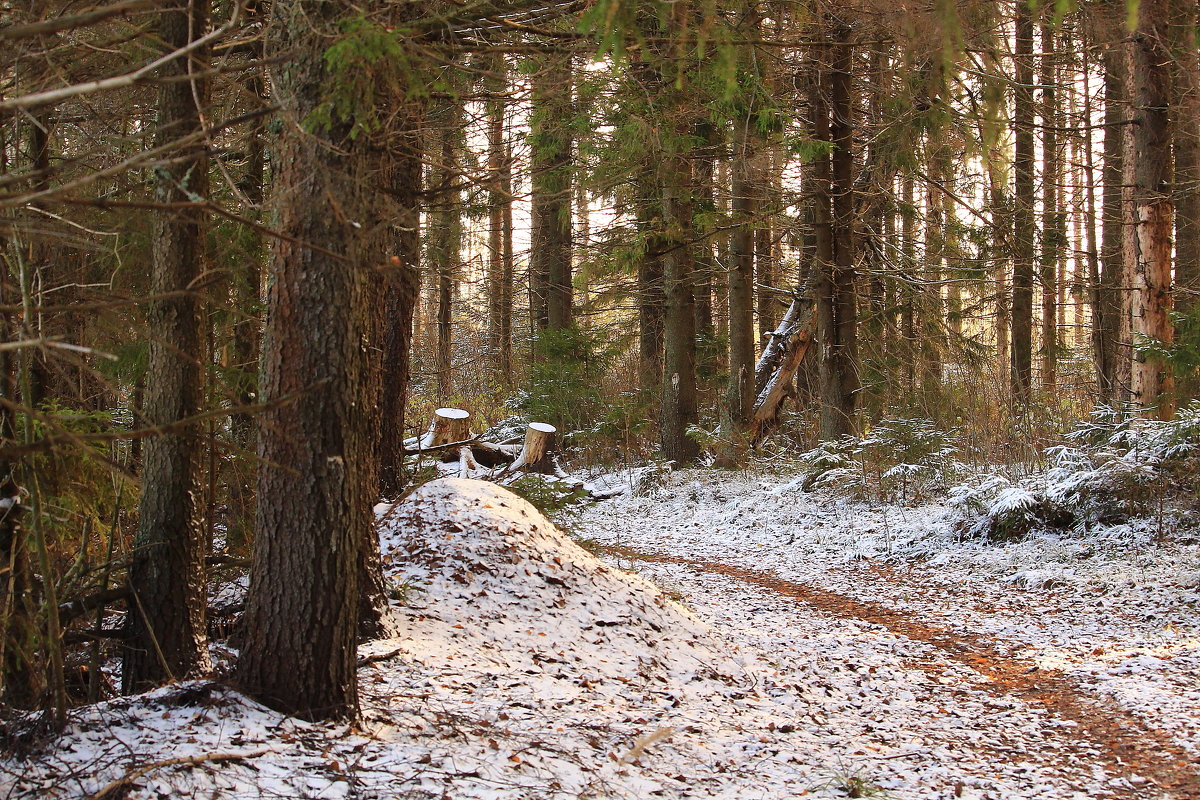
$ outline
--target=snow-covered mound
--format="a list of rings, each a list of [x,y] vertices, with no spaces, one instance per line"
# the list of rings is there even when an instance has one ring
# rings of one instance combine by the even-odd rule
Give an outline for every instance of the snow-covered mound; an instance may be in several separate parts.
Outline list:
[[[738,670],[693,615],[646,580],[608,566],[564,535],[528,502],[504,488],[483,481],[449,478],[430,482],[382,515],[380,534],[385,567],[399,585],[408,588],[409,606],[418,608],[426,622],[440,621],[446,638],[472,642],[506,660],[506,666],[542,670],[545,664],[573,663],[575,678],[590,682],[640,674],[643,678],[729,677]]]

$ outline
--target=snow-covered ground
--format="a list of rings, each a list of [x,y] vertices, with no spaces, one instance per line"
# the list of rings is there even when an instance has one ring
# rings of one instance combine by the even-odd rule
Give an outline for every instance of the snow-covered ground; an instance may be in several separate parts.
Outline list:
[[[790,797],[1005,798],[1200,797],[1200,779],[1192,765],[1200,737],[1200,545],[1156,519],[1082,538],[1035,537],[1009,545],[959,541],[945,507],[869,506],[802,491],[791,477],[697,470],[674,472],[649,496],[626,494],[594,506],[570,523],[575,537],[605,546],[603,561],[563,536],[526,502],[490,484],[445,479],[423,487],[406,505],[381,510],[384,556],[398,596],[398,636],[360,648],[360,725],[309,724],[283,717],[216,683],[187,683],[73,712],[66,735],[0,762],[0,798],[130,797],[309,798],[785,798]]]

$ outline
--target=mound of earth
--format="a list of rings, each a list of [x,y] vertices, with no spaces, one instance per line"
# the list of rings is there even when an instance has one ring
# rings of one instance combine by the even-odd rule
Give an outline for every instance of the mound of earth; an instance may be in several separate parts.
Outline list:
[[[385,567],[404,592],[420,628],[439,627],[438,647],[450,639],[485,650],[508,667],[559,674],[551,665],[572,664],[570,679],[588,683],[633,677],[686,682],[698,678],[732,679],[739,669],[710,638],[707,627],[657,587],[639,577],[609,567],[563,534],[528,502],[502,487],[482,481],[450,478],[429,482],[382,516],[380,534]]]

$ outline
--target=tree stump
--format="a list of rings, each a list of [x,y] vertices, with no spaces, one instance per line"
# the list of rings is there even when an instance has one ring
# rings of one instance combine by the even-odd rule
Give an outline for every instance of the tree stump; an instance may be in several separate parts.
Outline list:
[[[466,410],[454,408],[440,408],[435,411],[430,433],[426,447],[435,447],[456,442],[461,442],[470,439],[470,413]]]
[[[510,473],[520,471],[548,473],[553,471],[552,461],[549,456],[554,435],[558,429],[546,423],[530,422],[527,428],[523,447],[521,453],[509,469]]]

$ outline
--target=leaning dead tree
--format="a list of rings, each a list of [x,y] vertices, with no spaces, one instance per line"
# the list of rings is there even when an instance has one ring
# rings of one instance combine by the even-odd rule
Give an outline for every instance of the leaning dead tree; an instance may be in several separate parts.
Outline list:
[[[795,374],[811,346],[814,314],[814,303],[806,288],[798,291],[779,325],[769,336],[769,340],[755,366],[755,400],[750,422],[751,443],[758,444],[778,426],[778,417],[783,401],[792,394]]]

